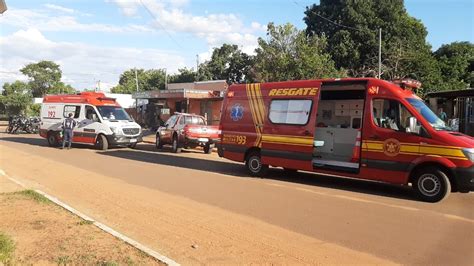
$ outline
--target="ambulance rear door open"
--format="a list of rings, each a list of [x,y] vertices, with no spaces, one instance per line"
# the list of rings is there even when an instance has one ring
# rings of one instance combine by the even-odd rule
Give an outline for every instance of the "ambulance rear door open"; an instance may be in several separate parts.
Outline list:
[[[270,86],[264,89],[269,93],[265,100],[265,105],[268,109],[263,130],[261,151],[263,164],[282,167],[287,169],[291,169],[313,171],[312,160],[314,133],[317,109],[321,83],[318,81],[301,81],[282,84],[262,84],[262,86]]]
[[[314,170],[331,170],[354,173],[358,173],[360,168],[361,136],[362,124],[366,94],[367,81],[336,81],[332,82],[326,82],[322,84],[320,99],[317,112],[317,118],[315,130],[313,157],[313,164]]]

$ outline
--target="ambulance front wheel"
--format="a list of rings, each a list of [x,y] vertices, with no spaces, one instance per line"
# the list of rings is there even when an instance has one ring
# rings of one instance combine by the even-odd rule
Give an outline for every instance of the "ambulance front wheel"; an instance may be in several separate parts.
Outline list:
[[[103,135],[99,135],[96,140],[95,145],[95,147],[99,150],[107,150],[108,148],[108,142],[107,138]]]
[[[261,177],[265,175],[268,169],[268,165],[266,165],[262,164],[260,154],[257,152],[253,152],[248,155],[246,161],[246,166],[248,171],[251,176],[256,176]]]
[[[416,175],[413,181],[413,187],[418,197],[422,200],[428,202],[437,202],[442,200],[448,197],[451,191],[451,185],[449,180],[447,176],[444,172],[439,169],[433,168],[424,168],[417,171]]]

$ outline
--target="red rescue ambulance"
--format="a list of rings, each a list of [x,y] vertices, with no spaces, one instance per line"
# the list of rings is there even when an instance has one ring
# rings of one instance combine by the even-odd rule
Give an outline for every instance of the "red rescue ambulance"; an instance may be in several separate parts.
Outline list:
[[[422,85],[412,80],[392,82],[371,78],[347,78],[233,85],[229,88],[224,100],[221,121],[222,136],[218,148],[219,155],[234,161],[245,162],[250,175],[262,176],[269,166],[280,167],[289,171],[303,170],[332,175],[371,180],[403,185],[411,183],[417,195],[424,201],[437,202],[447,197],[451,191],[468,192],[474,190],[474,138],[451,130],[437,117],[412,90]]]
[[[90,92],[84,92],[74,95],[50,95],[44,97],[41,109],[40,135],[48,140],[49,146],[57,146],[61,140],[61,128],[63,120],[71,113],[77,122],[77,127],[74,128],[73,143],[77,143],[93,145],[98,149],[105,150],[111,146],[124,146],[135,147],[138,142],[142,141],[141,128],[113,98],[107,97],[102,93]]]

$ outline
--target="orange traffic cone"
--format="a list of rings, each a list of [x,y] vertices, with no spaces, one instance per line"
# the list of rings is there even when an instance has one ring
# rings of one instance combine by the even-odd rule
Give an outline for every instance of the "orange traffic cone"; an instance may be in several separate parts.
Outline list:
[[[361,130],[359,127],[355,145],[356,146],[354,146],[352,155],[351,162],[359,162],[360,156],[361,137]]]

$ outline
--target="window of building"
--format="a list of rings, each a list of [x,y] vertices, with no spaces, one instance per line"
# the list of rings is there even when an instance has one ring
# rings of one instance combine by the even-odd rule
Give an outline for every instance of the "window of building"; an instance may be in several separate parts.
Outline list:
[[[311,111],[312,101],[310,100],[273,100],[270,105],[269,118],[272,123],[279,124],[300,125],[304,125],[308,123],[309,116]]]

